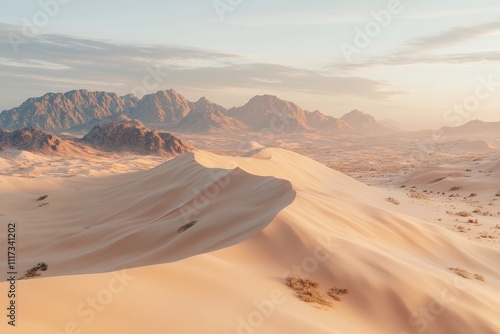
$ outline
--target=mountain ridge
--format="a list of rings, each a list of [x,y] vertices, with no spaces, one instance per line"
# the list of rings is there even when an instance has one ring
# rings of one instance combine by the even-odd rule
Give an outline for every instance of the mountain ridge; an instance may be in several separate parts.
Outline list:
[[[61,93],[48,93],[40,97],[29,98],[18,107],[0,112],[0,127],[12,130],[34,126],[46,131],[57,133],[68,131],[83,132],[102,122],[115,121],[122,123],[138,122],[150,128],[187,133],[204,133],[244,131],[266,132],[270,129],[274,132],[309,132],[320,131],[347,132],[362,128],[365,131],[392,131],[379,123],[370,115],[366,114],[364,127],[349,123],[348,113],[341,118],[326,115],[317,110],[312,112],[303,109],[295,103],[281,99],[273,95],[256,95],[242,106],[227,109],[203,97],[193,103],[173,89],[161,90],[154,93],[145,95],[140,99],[132,94],[119,96],[115,93],[99,92],[92,92],[82,89]]]

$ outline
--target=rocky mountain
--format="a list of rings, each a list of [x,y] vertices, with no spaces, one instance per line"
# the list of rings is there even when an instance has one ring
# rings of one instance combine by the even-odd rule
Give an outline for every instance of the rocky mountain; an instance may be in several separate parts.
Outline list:
[[[256,96],[249,100],[244,106],[232,108],[229,110],[204,98],[192,103],[174,90],[170,89],[143,96],[140,100],[131,94],[120,97],[114,93],[98,92],[91,92],[84,90],[71,91],[66,93],[49,93],[41,97],[28,99],[21,106],[0,113],[0,126],[12,130],[31,126],[35,126],[47,131],[59,133],[68,132],[81,134],[86,133],[97,125],[113,122],[141,126],[145,124],[151,128],[172,130],[190,133],[208,133],[234,131],[262,131],[285,132],[320,131],[391,131],[368,114],[355,110],[345,115],[340,119],[325,115],[318,111],[311,112],[304,110],[294,103],[282,100],[275,96],[268,95]]]
[[[248,103],[241,107],[233,108],[227,111],[227,115],[238,119],[254,131],[261,131],[267,129],[280,129],[276,131],[290,132],[312,130],[316,129],[327,130],[337,130],[349,128],[346,124],[330,116],[323,115],[319,111],[313,113],[304,110],[292,102],[285,101],[270,95],[254,96]]]
[[[194,148],[177,137],[165,132],[153,131],[143,126],[127,124],[121,124],[114,122],[95,126],[89,133],[82,138],[81,142],[105,151],[121,152],[128,152],[140,154],[169,155],[176,155],[185,153],[193,150]]]
[[[440,137],[465,137],[469,138],[472,137],[476,138],[493,137],[500,137],[500,122],[486,122],[478,120],[473,120],[463,125],[456,127],[443,127],[437,131]]]
[[[113,122],[121,124],[136,125],[142,127],[144,127],[143,123],[136,119],[132,119],[123,113],[118,113],[111,116],[101,119],[95,119],[83,125],[80,125],[67,130],[68,132],[76,134],[85,134],[89,132],[97,125],[101,124],[105,124]]]
[[[0,150],[13,149],[22,150],[46,154],[65,154],[76,153],[78,150],[74,143],[62,139],[52,134],[33,127],[30,127],[13,131],[0,129]]]
[[[13,130],[29,127],[37,127],[45,131],[60,132],[76,126],[85,124],[95,119],[100,119],[108,117],[114,114],[122,112],[134,106],[137,99],[130,95],[126,97],[120,97],[114,93],[100,92],[90,92],[86,90],[75,90],[65,93],[48,93],[41,97],[28,99],[19,107],[4,111],[0,113],[0,127]]]
[[[391,132],[392,130],[386,127],[380,123],[371,115],[358,110],[354,110],[341,117],[341,120],[347,123],[354,130],[362,131],[379,132]]]
[[[137,119],[149,126],[162,124],[173,125],[177,123],[190,112],[190,102],[183,96],[172,89],[169,90],[161,91],[143,96],[137,103],[134,108],[132,108],[128,111],[127,116]]]
[[[196,102],[190,104],[190,111],[179,123],[175,129],[180,132],[197,133],[210,133],[222,131],[236,131],[247,130],[247,126],[240,121],[232,117],[226,115],[227,110],[223,107],[212,102],[203,97]]]

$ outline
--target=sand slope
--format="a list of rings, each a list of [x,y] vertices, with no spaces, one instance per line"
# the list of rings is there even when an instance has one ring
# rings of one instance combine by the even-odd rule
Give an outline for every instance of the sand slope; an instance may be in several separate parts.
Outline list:
[[[19,325],[14,332],[19,333],[158,333],[487,333],[500,333],[498,313],[500,306],[500,250],[469,241],[457,234],[414,218],[392,212],[384,191],[374,189],[298,154],[278,149],[265,149],[248,158],[224,157],[205,152],[185,154],[152,170],[96,179],[22,179],[0,175],[0,197],[9,199],[0,203],[0,222],[19,221],[18,232],[23,241],[19,256],[19,272],[41,261],[50,265],[43,278],[19,281]],[[293,274],[318,280],[324,290],[336,286],[350,289],[350,293],[332,308],[301,302],[283,282],[284,277]],[[461,278],[447,267],[461,267],[472,274],[471,279]],[[49,205],[39,208],[35,197],[47,192]],[[183,224],[195,220],[199,222],[183,233],[176,232]],[[473,273],[483,274],[485,281],[474,280]],[[2,333],[9,329],[1,322]],[[3,281],[0,288],[4,292],[7,286]]]

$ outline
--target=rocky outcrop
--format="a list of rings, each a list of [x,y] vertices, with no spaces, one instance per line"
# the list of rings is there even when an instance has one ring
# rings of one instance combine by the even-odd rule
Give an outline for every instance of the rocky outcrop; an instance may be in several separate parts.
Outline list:
[[[101,150],[115,152],[129,152],[138,154],[165,155],[169,156],[182,154],[193,150],[193,147],[177,137],[166,132],[154,131],[142,126],[111,122],[103,125],[97,125],[86,135],[82,138],[81,142]]]
[[[0,129],[0,150],[12,149],[23,150],[33,152],[48,154],[61,154],[74,153],[77,149],[73,143],[62,139],[53,134],[41,130],[33,127],[29,127],[23,129],[12,131],[4,130]]]

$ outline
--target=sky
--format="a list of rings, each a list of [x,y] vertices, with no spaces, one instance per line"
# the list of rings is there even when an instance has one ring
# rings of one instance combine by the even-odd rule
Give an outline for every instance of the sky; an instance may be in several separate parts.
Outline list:
[[[203,96],[226,107],[240,106],[256,95],[271,94],[296,103],[304,109],[339,117],[356,108],[381,119],[391,119],[409,128],[461,125],[471,120],[500,121],[500,3],[496,0],[377,0],[144,0],[140,1],[122,0],[20,0],[1,3],[0,11],[0,111],[16,107],[29,97],[41,96],[46,93],[81,89],[115,92],[121,95],[133,93],[139,96],[173,88],[193,102]]]

